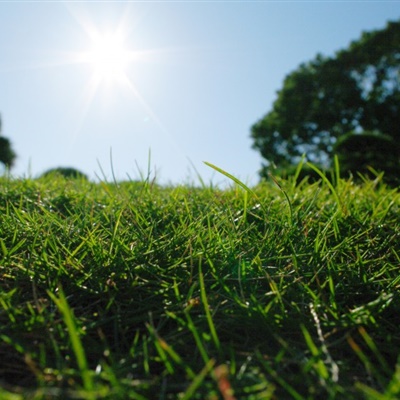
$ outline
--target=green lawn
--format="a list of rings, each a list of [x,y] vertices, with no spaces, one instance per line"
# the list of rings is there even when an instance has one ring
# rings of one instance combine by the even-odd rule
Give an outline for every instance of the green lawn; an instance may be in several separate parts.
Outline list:
[[[400,194],[376,180],[359,184],[335,179],[314,184],[285,181],[266,183],[250,189],[233,178],[230,190],[190,185],[160,187],[147,181],[124,183],[95,183],[51,177],[37,179],[15,180],[4,177],[0,179],[0,398],[5,400],[24,399],[345,399],[398,399],[400,395],[400,245]]]

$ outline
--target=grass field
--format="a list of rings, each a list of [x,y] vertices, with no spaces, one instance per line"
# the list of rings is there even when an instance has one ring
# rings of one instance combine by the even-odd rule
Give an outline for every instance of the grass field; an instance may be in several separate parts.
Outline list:
[[[2,177],[0,186],[0,399],[224,399],[400,399],[400,245],[400,194],[380,183],[380,178],[357,185],[337,178],[310,184],[304,181],[296,186],[291,180],[265,183],[251,189],[233,179],[231,189],[189,185],[161,187],[151,182],[97,183],[53,177],[19,180]]]

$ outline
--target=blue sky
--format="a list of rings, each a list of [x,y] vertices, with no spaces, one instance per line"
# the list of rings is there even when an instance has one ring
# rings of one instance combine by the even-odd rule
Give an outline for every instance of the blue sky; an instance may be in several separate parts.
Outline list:
[[[18,158],[12,175],[35,177],[46,170],[57,166],[71,166],[79,169],[94,179],[104,173],[109,180],[112,176],[111,163],[117,180],[140,178],[139,170],[147,176],[150,150],[151,175],[156,176],[160,183],[179,183],[198,182],[192,163],[206,182],[221,183],[226,179],[202,163],[207,160],[250,184],[256,183],[262,160],[258,153],[251,149],[250,127],[269,110],[285,76],[300,64],[313,58],[318,52],[329,56],[360,37],[361,32],[384,28],[387,22],[400,18],[400,1],[375,1],[297,1],[231,2],[227,1],[69,2],[0,2],[0,111],[3,123],[3,135],[11,139]],[[120,65],[113,65],[112,77],[99,74],[98,57],[94,62],[93,55],[100,41],[114,36],[118,32],[122,51],[129,57]]]

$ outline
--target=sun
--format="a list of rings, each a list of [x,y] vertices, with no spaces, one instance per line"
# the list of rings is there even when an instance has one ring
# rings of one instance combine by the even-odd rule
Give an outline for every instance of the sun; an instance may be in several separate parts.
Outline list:
[[[101,34],[97,32],[91,35],[92,43],[92,47],[85,55],[85,61],[93,67],[94,78],[96,82],[100,83],[104,81],[108,83],[126,81],[127,68],[132,60],[132,52],[126,48],[123,35],[117,32],[110,33],[110,32]]]
[[[101,97],[101,104],[110,104],[109,100],[118,97],[123,94],[125,100],[129,99],[134,101],[135,106],[139,105],[143,110],[147,118],[159,128],[162,133],[172,140],[169,132],[135,84],[136,78],[134,72],[138,63],[159,63],[159,57],[174,50],[170,48],[164,49],[137,48],[137,40],[140,35],[135,35],[136,40],[132,43],[132,33],[137,25],[138,17],[131,18],[130,8],[128,6],[116,25],[109,23],[106,31],[103,26],[96,24],[84,9],[69,5],[66,8],[85,34],[82,38],[79,51],[63,52],[64,60],[62,64],[80,65],[84,67],[85,73],[85,78],[90,77],[84,85],[78,102],[79,114],[72,141],[74,142],[81,132],[85,120],[97,97]]]

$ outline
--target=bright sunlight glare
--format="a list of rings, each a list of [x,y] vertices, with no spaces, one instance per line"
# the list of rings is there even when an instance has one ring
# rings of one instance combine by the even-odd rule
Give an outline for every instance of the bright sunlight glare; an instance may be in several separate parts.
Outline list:
[[[90,42],[85,50],[73,53],[71,57],[73,63],[84,64],[92,69],[91,77],[82,90],[82,99],[79,103],[79,116],[72,140],[73,144],[81,132],[85,120],[101,86],[106,87],[107,91],[103,92],[109,98],[116,85],[124,89],[125,93],[130,93],[135,101],[139,103],[148,118],[158,127],[160,132],[171,144],[174,148],[176,153],[183,155],[183,151],[136,86],[129,73],[129,67],[137,62],[157,60],[159,54],[172,51],[163,49],[151,50],[153,49],[139,50],[131,48],[127,39],[132,27],[127,25],[127,12],[122,15],[120,23],[111,30],[100,30],[86,13],[69,6],[68,9],[73,17],[86,33]]]
[[[123,36],[117,33],[110,33],[100,34],[98,33],[92,37],[93,45],[91,50],[86,53],[86,62],[92,65],[94,69],[94,77],[97,82],[107,81],[108,82],[121,82],[126,80],[126,71],[130,61],[132,60],[132,53],[126,49]]]

